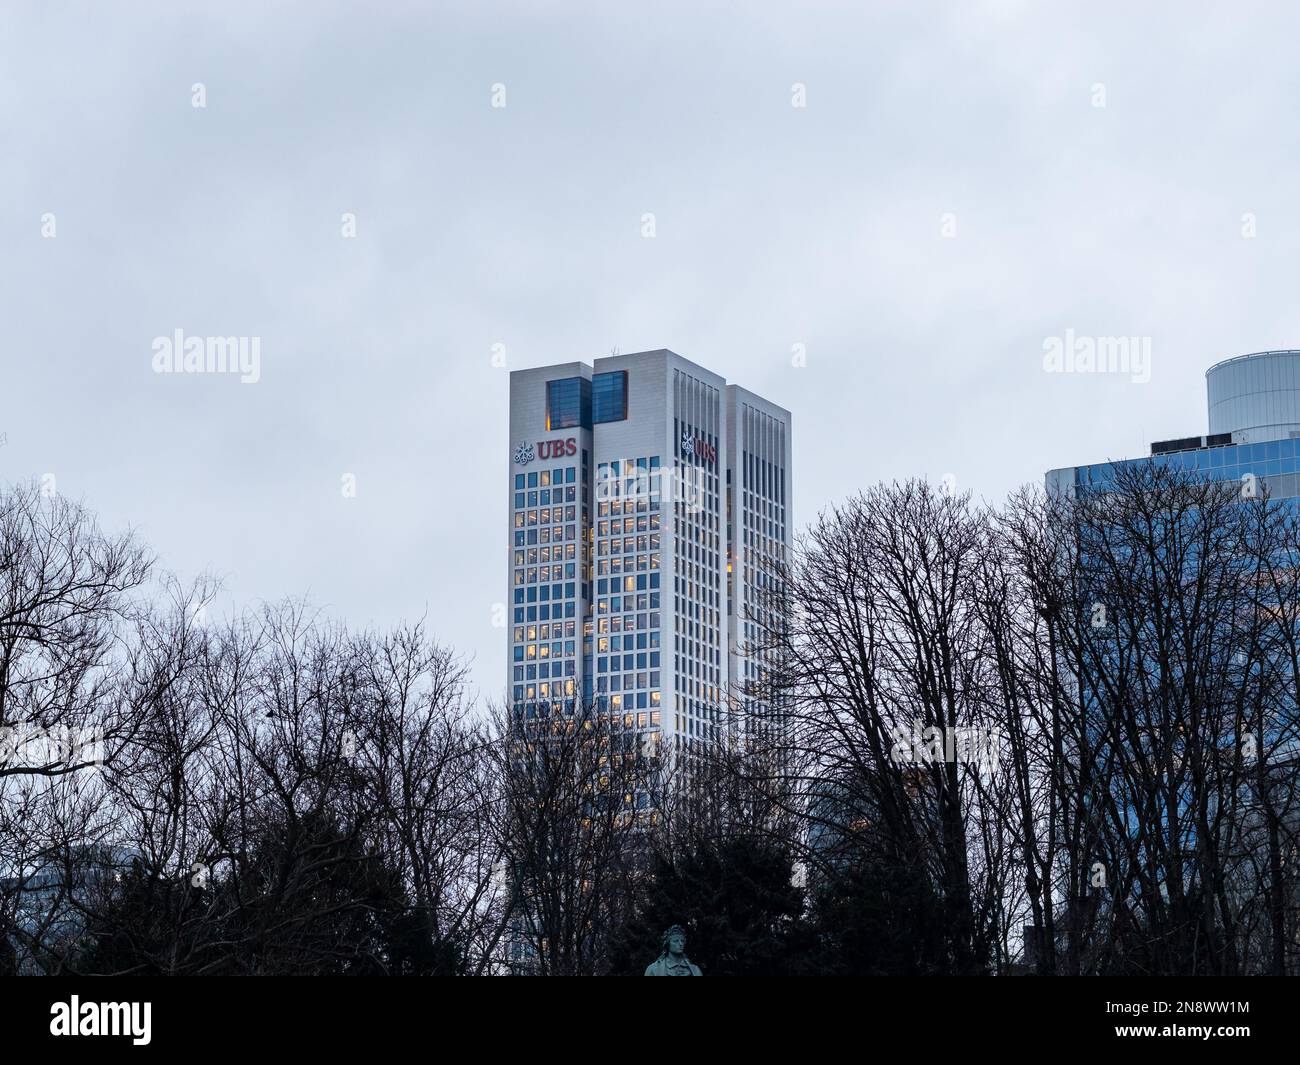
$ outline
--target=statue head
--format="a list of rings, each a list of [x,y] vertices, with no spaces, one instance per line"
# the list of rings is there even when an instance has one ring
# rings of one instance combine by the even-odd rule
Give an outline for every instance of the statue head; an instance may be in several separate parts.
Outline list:
[[[664,932],[662,943],[662,955],[671,954],[684,955],[686,937],[684,928],[679,924],[675,924]]]

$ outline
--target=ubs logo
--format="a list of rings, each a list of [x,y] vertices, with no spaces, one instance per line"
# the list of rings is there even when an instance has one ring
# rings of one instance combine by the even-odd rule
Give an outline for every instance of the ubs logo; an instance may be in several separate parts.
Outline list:
[[[716,447],[702,438],[694,437],[689,429],[683,430],[681,442],[681,452],[683,457],[689,459],[698,459],[707,463],[716,463]]]
[[[538,441],[535,446],[526,441],[520,443],[513,453],[513,457],[515,465],[526,465],[535,460],[557,459],[577,455],[577,444],[575,438]]]

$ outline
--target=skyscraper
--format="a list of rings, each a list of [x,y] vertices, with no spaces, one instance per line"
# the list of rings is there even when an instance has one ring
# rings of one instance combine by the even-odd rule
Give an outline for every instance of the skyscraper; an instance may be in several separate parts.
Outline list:
[[[1274,499],[1300,498],[1300,350],[1277,350],[1239,356],[1216,363],[1206,373],[1209,417],[1207,434],[1153,443],[1150,456],[1118,462],[1105,462],[1053,470],[1046,475],[1047,490],[1057,492],[1105,488],[1113,479],[1117,465],[1149,461],[1190,471],[1211,480],[1240,482],[1244,496],[1260,492],[1266,487]]]
[[[1266,568],[1276,567],[1276,583],[1259,575],[1253,546],[1247,546],[1239,570],[1223,564],[1244,541],[1229,534],[1205,552],[1196,539],[1199,518],[1175,499],[1168,508],[1157,498],[1150,503],[1153,522],[1115,531],[1118,551],[1095,549],[1109,539],[1105,508],[1090,518],[1087,543],[1080,542],[1086,592],[1090,573],[1101,573],[1099,598],[1080,603],[1095,632],[1088,655],[1061,666],[1062,684],[1077,693],[1092,765],[1126,764],[1143,767],[1139,774],[1100,775],[1108,790],[1103,803],[1119,813],[1110,826],[1122,842],[1108,859],[1112,875],[1121,864],[1139,865],[1166,899],[1175,880],[1185,898],[1195,875],[1187,855],[1215,854],[1233,868],[1215,887],[1197,882],[1195,892],[1218,895],[1215,904],[1231,935],[1261,884],[1243,869],[1282,869],[1280,840],[1300,835],[1300,810],[1294,786],[1300,766],[1300,748],[1295,741],[1295,676],[1289,641],[1295,555],[1292,541],[1261,538]],[[1246,502],[1267,494],[1293,510],[1300,505],[1300,350],[1275,350],[1235,356],[1207,369],[1207,433],[1153,443],[1150,456],[1052,470],[1045,476],[1048,494],[1076,497],[1149,483],[1119,473],[1145,462],[1179,471],[1194,481],[1219,483]],[[1139,579],[1131,599],[1107,602],[1122,584],[1113,562],[1133,557],[1160,559],[1149,584]],[[1266,884],[1286,914],[1296,909],[1295,885],[1274,870]],[[1167,861],[1146,841],[1175,838]],[[1197,763],[1214,767],[1206,777],[1189,768]],[[1104,908],[1110,901],[1101,893],[1088,897]],[[1149,760],[1142,748],[1163,752]],[[1282,916],[1275,927],[1292,928]],[[1118,513],[1135,513],[1121,502]],[[1277,972],[1292,964],[1282,957]]]
[[[791,413],[666,349],[651,351],[514,371],[510,383],[510,629],[507,689],[512,707],[527,715],[570,713],[587,706],[643,740],[685,751],[719,736],[727,706],[737,706],[745,720],[768,710],[739,695],[743,682],[756,679],[765,663],[748,650],[772,605],[763,593],[775,569],[787,559],[791,541]]]

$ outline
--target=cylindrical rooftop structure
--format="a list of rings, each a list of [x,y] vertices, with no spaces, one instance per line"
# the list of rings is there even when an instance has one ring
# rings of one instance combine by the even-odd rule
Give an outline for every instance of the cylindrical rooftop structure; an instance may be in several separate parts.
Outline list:
[[[1232,434],[1235,442],[1256,442],[1300,436],[1300,350],[1276,350],[1242,355],[1219,362],[1206,371],[1209,421],[1208,434]]]

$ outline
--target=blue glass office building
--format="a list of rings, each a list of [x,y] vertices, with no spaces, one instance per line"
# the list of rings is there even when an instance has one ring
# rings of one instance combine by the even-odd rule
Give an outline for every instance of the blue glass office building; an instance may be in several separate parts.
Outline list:
[[[1238,356],[1213,365],[1206,373],[1209,419],[1207,434],[1155,443],[1150,456],[1116,462],[1105,462],[1053,470],[1045,476],[1049,492],[1071,492],[1107,489],[1118,467],[1135,463],[1154,462],[1198,473],[1207,479],[1245,483],[1253,479],[1258,490],[1278,499],[1300,499],[1300,350],[1278,350]]]
[[[1047,492],[1074,496],[1108,490],[1120,468],[1148,462],[1179,469],[1204,479],[1242,485],[1251,482],[1258,493],[1290,502],[1300,500],[1300,350],[1277,350],[1242,355],[1219,362],[1207,370],[1208,423],[1206,435],[1154,443],[1150,457],[1054,469],[1046,475]],[[1238,802],[1229,807],[1241,821],[1234,829],[1238,848],[1258,847],[1263,861],[1267,822],[1256,797],[1256,782],[1243,779]],[[1282,779],[1292,777],[1300,756],[1283,731],[1267,723],[1262,741],[1269,762]],[[1124,799],[1131,841],[1141,839],[1141,813]],[[1170,799],[1185,815],[1192,800],[1187,780]],[[1300,821],[1293,806],[1281,810],[1288,838],[1292,838]],[[1162,663],[1152,656],[1147,663],[1152,679],[1161,679]],[[1107,698],[1098,687],[1079,694],[1086,701]],[[1184,819],[1184,831],[1199,836],[1201,824]],[[1184,682],[1176,667],[1164,675],[1177,686]],[[1191,854],[1196,839],[1187,839],[1185,853]],[[1096,738],[1102,750],[1110,742],[1104,735]],[[1133,646],[1126,643],[1122,653],[1132,652]],[[1182,697],[1192,700],[1196,694],[1187,691]]]

